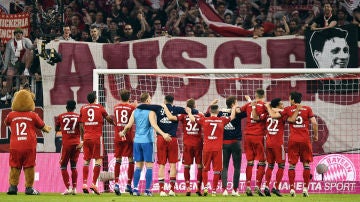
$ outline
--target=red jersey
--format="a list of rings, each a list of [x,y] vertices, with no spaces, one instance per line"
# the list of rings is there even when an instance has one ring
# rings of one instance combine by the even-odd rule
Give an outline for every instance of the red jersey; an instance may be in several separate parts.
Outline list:
[[[277,119],[273,118],[272,119],[270,115],[267,115],[266,126],[266,146],[269,147],[278,146],[283,145],[284,141],[284,135],[285,123],[286,119],[285,116],[281,116],[283,117]]]
[[[132,113],[135,108],[132,104],[126,103],[120,103],[114,106],[115,128],[115,139],[113,139],[117,142],[122,140],[121,139],[119,135],[119,132],[122,131],[129,121],[130,118]],[[126,135],[126,140],[128,140],[132,141],[134,137],[134,134],[132,130],[128,130],[127,134]]]
[[[264,136],[265,134],[265,123],[266,115],[267,111],[266,110],[265,103],[261,101],[258,101],[256,105],[256,112],[257,114],[260,118],[260,120],[253,120],[252,113],[252,107],[251,103],[248,103],[241,107],[241,111],[245,111],[247,115],[246,122],[246,126],[244,132],[245,135],[251,135]]]
[[[83,123],[84,131],[84,139],[97,139],[101,137],[102,136],[103,118],[107,117],[108,115],[103,106],[99,104],[86,104],[81,108],[80,113],[80,122]]]
[[[80,116],[78,113],[72,112],[65,112],[67,113],[60,114],[56,120],[56,124],[55,122],[56,127],[60,127],[62,135],[62,141],[63,145],[76,145],[80,143],[80,135],[79,122]]]
[[[202,128],[204,134],[203,147],[203,151],[217,151],[222,150],[224,129],[225,125],[229,123],[231,118],[227,117],[216,117],[212,116],[210,117],[202,117],[198,118],[196,122],[200,124]]]
[[[290,132],[289,141],[300,142],[310,142],[309,128],[309,124],[310,120],[314,115],[312,109],[308,106],[302,106],[302,107],[299,111],[297,118],[296,116],[296,121],[293,123],[289,123],[290,128]],[[282,113],[281,114],[285,116],[291,117],[291,116],[296,110],[297,106],[293,105],[293,106],[286,107]]]
[[[36,134],[36,129],[41,129],[46,125],[36,112],[16,112],[14,111],[9,113],[5,119],[5,124],[10,127],[11,132],[10,143],[10,149],[31,149],[36,148],[37,143]]]
[[[179,122],[181,122],[183,127],[183,143],[184,145],[193,146],[201,146],[202,142],[202,139],[201,128],[199,124],[195,122],[192,122],[187,114],[178,114],[177,117]],[[194,115],[195,118],[198,119],[204,115],[196,114],[198,115]]]

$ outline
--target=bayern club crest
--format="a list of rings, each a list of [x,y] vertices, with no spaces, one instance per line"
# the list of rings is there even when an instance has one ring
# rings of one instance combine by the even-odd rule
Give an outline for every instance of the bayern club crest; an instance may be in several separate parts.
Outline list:
[[[324,177],[323,179],[326,181],[355,181],[356,179],[356,171],[355,167],[353,163],[350,159],[343,155],[339,154],[330,154],[332,155],[327,155],[318,162],[318,164],[325,164],[328,168],[328,172],[324,173]],[[322,175],[315,172],[314,175],[314,180],[318,181],[322,180],[322,176]]]
[[[122,163],[120,167],[119,183],[120,187],[120,191],[123,192],[124,192],[128,177],[127,175],[128,163],[128,159],[126,158],[122,158]],[[114,158],[109,162],[108,167],[108,172],[114,172],[115,168],[116,158]],[[114,180],[110,180],[112,181],[109,181],[109,185],[111,189],[113,189],[115,184]]]

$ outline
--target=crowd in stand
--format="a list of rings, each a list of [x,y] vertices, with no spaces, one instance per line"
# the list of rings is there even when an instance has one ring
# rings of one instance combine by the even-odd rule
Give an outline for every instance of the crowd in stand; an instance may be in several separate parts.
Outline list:
[[[12,4],[11,13],[29,12],[36,17],[31,16],[32,26],[35,20],[42,26],[33,27],[29,38],[33,43],[40,33],[59,36],[57,40],[68,40],[107,43],[121,43],[121,42],[167,35],[186,37],[223,37],[210,29],[201,17],[198,6],[197,0],[64,0],[62,5],[56,5],[56,0],[39,0],[36,5],[33,1],[14,1],[19,3]],[[360,18],[352,17],[340,1],[334,0],[254,0],[206,0],[226,23],[246,29],[255,29],[252,37],[294,35],[302,35],[307,27],[314,29],[346,25],[353,22],[357,24]],[[5,87],[9,82],[9,72],[2,61],[0,81],[1,105],[11,99],[11,93],[19,87],[19,81],[15,88]],[[39,64],[35,59],[30,67],[24,60],[26,67],[21,70],[17,70],[10,75],[36,76],[36,80],[41,81]],[[262,25],[265,21],[271,22],[276,26],[271,32],[264,33]],[[55,26],[51,24],[55,20],[48,20],[53,16],[59,16],[57,20],[63,22],[63,26]],[[3,61],[8,61],[5,57],[5,45],[1,41],[0,50]],[[64,15],[54,15],[62,10]],[[327,22],[331,20],[336,22],[335,24]]]

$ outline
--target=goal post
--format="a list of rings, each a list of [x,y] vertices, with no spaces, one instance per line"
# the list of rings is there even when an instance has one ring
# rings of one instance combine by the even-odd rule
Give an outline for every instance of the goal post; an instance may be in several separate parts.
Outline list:
[[[356,152],[360,146],[357,140],[360,134],[360,91],[359,86],[360,68],[334,69],[301,69],[290,68],[286,69],[93,69],[93,90],[97,93],[99,102],[104,105],[109,113],[113,112],[113,107],[119,100],[119,91],[124,88],[129,89],[132,95],[131,100],[137,100],[142,92],[150,92],[154,104],[162,104],[165,94],[171,94],[175,96],[174,104],[184,106],[187,99],[194,98],[200,111],[206,110],[209,103],[214,99],[219,99],[220,107],[226,107],[225,100],[227,96],[236,96],[240,105],[245,104],[244,94],[253,97],[256,88],[265,89],[267,102],[279,96],[288,106],[288,99],[290,91],[298,91],[303,94],[302,104],[312,106],[319,124],[319,133],[325,135],[323,145],[315,151],[319,154],[352,150]],[[108,146],[108,151],[112,152],[112,145]],[[112,127],[104,126],[110,129]],[[109,143],[113,141],[104,141]]]
[[[139,100],[141,93],[148,92],[152,97],[152,104],[162,104],[165,96],[170,94],[174,96],[174,105],[185,107],[186,100],[194,98],[196,102],[196,108],[203,113],[214,99],[219,99],[219,108],[226,108],[226,97],[235,96],[240,106],[246,103],[244,95],[249,95],[253,100],[256,89],[261,88],[265,90],[266,98],[268,102],[275,98],[281,98],[287,107],[289,103],[289,93],[295,91],[302,93],[302,105],[306,105],[312,108],[319,126],[319,141],[313,143],[313,149],[314,155],[323,156],[342,153],[359,156],[360,143],[359,139],[360,135],[360,68],[336,69],[305,69],[290,68],[286,69],[94,69],[93,74],[93,90],[97,93],[100,104],[104,105],[108,113],[112,114],[114,105],[118,103],[120,99],[119,90],[126,89],[131,92],[131,101]],[[106,123],[104,129],[105,147],[108,153],[114,153],[113,140],[114,134],[113,127]],[[289,134],[288,127],[286,127],[284,142],[286,151]],[[182,151],[182,132],[178,129],[178,138],[180,145],[180,151]],[[335,167],[328,166],[329,172],[334,172]],[[330,179],[325,173],[325,180]],[[341,173],[337,169],[335,173]]]

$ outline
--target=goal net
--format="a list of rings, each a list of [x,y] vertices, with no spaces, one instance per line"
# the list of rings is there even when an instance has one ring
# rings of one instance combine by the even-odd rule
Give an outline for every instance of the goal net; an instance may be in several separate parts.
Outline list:
[[[358,157],[360,145],[360,97],[359,90],[360,69],[238,69],[117,69],[95,69],[93,73],[93,89],[97,92],[99,102],[105,106],[108,113],[112,114],[114,105],[120,101],[120,89],[128,89],[131,93],[131,100],[139,102],[141,93],[148,92],[152,97],[152,104],[162,104],[166,94],[174,95],[174,105],[185,107],[186,100],[192,98],[196,99],[196,108],[204,113],[213,99],[218,99],[220,108],[226,108],[225,99],[229,96],[236,96],[240,106],[246,103],[244,96],[249,95],[252,99],[257,88],[263,88],[266,93],[266,101],[270,101],[275,98],[281,98],[284,102],[285,106],[289,106],[289,92],[296,91],[302,93],[302,105],[306,105],[312,108],[319,126],[319,141],[313,143],[314,155],[323,158],[331,154],[344,154]],[[315,179],[352,181],[357,179],[334,173],[349,169],[340,162],[334,165],[329,162],[325,162],[329,167],[327,174],[322,178],[315,173]],[[107,153],[113,153],[113,143],[114,133],[112,125],[105,125],[104,132]],[[182,151],[182,132],[178,128],[178,137],[180,145],[180,151]],[[287,150],[288,131],[288,126],[285,132],[285,147]],[[352,163],[355,167],[360,166]],[[325,163],[318,160],[318,163]]]

